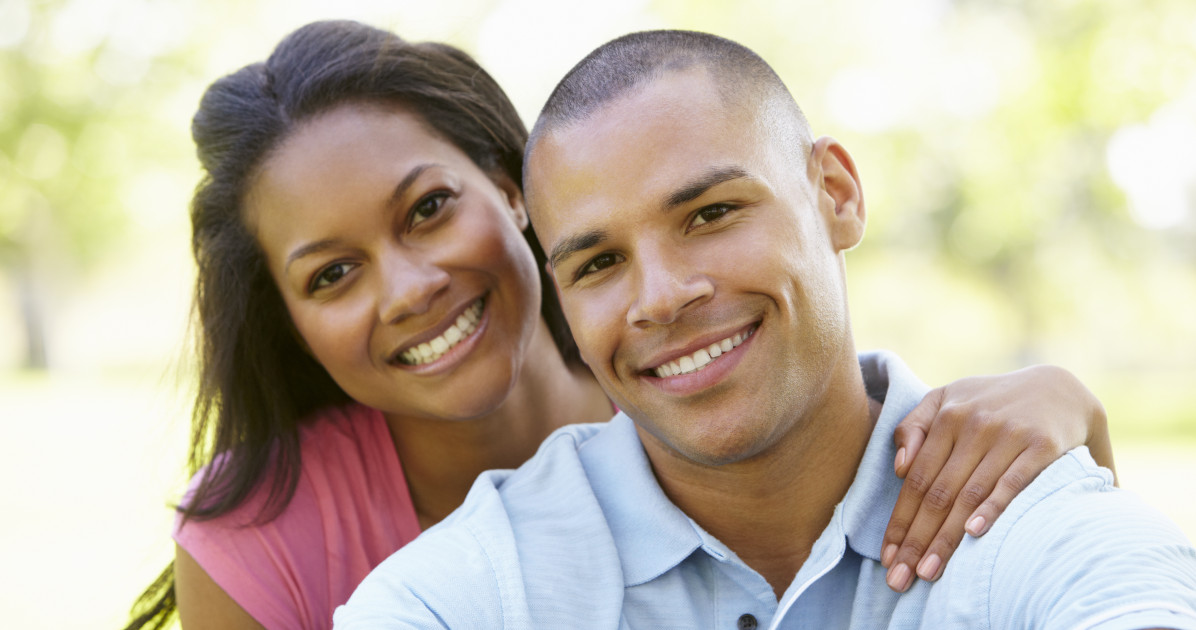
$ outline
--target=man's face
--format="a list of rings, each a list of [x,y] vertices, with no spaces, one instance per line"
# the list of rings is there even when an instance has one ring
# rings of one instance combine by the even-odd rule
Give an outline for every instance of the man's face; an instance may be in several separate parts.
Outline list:
[[[528,197],[536,230],[551,258],[552,272],[581,355],[612,399],[638,423],[646,448],[701,464],[718,465],[754,458],[787,437],[802,420],[823,413],[833,394],[832,374],[841,374],[844,357],[859,375],[849,328],[840,251],[855,244],[834,219],[838,204],[824,189],[818,149],[808,164],[788,134],[778,138],[757,107],[725,107],[712,80],[700,69],[671,73],[631,95],[617,99],[579,125],[559,128],[540,138],[528,165]]]

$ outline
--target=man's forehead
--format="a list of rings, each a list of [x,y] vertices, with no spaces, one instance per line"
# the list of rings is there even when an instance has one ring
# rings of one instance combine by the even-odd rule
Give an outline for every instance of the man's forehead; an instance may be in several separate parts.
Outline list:
[[[683,107],[686,103],[698,103],[706,105],[722,105],[724,100],[720,96],[720,80],[703,66],[694,65],[678,69],[665,71],[636,85],[589,110],[582,116],[539,123],[544,126],[536,142],[548,137],[580,133],[584,134],[600,129],[627,125],[655,110]]]
[[[701,165],[702,153],[677,151],[681,147],[702,147],[715,150],[736,135],[747,142],[752,135],[742,127],[751,124],[751,118],[738,108],[728,108],[713,94],[718,88],[702,69],[696,68],[666,74],[600,107],[584,118],[548,128],[538,137],[529,157],[525,186],[534,218],[556,213],[564,196],[574,201],[594,195],[612,194],[622,190],[643,190],[668,185],[671,179],[685,174],[688,169],[708,170],[709,166]],[[672,158],[666,162],[644,162],[649,156],[666,156]]]

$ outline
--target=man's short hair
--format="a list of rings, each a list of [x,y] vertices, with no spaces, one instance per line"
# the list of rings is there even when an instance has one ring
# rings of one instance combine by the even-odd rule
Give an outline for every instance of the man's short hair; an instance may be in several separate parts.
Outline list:
[[[723,103],[728,106],[780,105],[803,159],[813,145],[809,124],[784,83],[767,62],[745,46],[713,34],[683,30],[652,30],[632,33],[612,40],[593,51],[570,70],[551,93],[530,135],[525,158],[529,156],[539,138],[555,129],[584,121],[604,105],[667,74],[697,67],[707,70],[718,86]]]

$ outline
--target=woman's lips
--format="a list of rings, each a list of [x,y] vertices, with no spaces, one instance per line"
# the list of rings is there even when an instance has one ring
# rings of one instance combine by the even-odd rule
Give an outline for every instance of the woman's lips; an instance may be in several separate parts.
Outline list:
[[[479,298],[468,307],[444,332],[434,338],[403,350],[398,355],[398,361],[404,365],[417,366],[433,362],[441,357],[469,336],[476,330],[485,306],[484,298]]]

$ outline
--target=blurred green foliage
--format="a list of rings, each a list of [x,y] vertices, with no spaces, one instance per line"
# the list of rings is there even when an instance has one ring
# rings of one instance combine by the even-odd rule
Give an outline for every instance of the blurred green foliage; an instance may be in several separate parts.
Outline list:
[[[710,31],[744,42],[776,66],[819,132],[835,135],[853,153],[864,183],[870,233],[848,260],[852,313],[859,348],[893,348],[930,384],[1047,360],[1075,371],[1106,405],[1123,480],[1157,463],[1144,485],[1192,526],[1191,503],[1182,500],[1196,434],[1196,124],[1196,3],[1189,0],[837,0],[614,0],[588,4],[541,0],[343,0],[335,5],[307,0],[0,0],[0,418],[37,418],[5,426],[14,513],[0,555],[12,561],[10,623],[20,627],[117,627],[133,595],[158,572],[169,553],[169,514],[161,503],[182,485],[188,385],[156,377],[182,352],[182,316],[157,302],[187,300],[187,197],[199,177],[187,128],[202,89],[221,74],[264,57],[283,34],[312,19],[348,16],[391,29],[411,40],[446,40],[471,52],[506,86],[525,117],[533,114],[559,76],[591,47],[631,29],[670,27]],[[66,608],[43,586],[52,579],[76,596]],[[51,369],[35,375],[11,368],[48,365]]]
[[[1089,382],[1121,373],[1196,373],[1196,146],[1196,4],[1186,0],[908,1],[845,0],[835,3],[768,0],[627,0],[602,10],[622,15],[619,30],[661,25],[713,31],[744,42],[768,59],[792,88],[819,133],[833,132],[854,154],[862,174],[871,218],[866,243],[849,257],[856,327],[862,346],[892,346],[934,381],[1045,360],[1069,366]],[[47,328],[39,286],[58,281],[69,294],[115,253],[134,250],[157,235],[148,216],[184,217],[185,193],[197,178],[185,126],[202,86],[220,74],[266,54],[278,36],[247,42],[268,23],[278,35],[320,13],[314,5],[181,0],[6,0],[0,11],[0,288],[17,297],[28,338]],[[437,9],[417,3],[352,3],[358,15],[412,39],[451,37],[491,68],[538,68],[535,58],[552,57],[535,46],[568,39],[567,11],[537,0],[462,1]],[[556,76],[529,83],[517,75],[509,81],[517,103],[542,100],[526,86],[551,86]],[[499,58],[513,51],[534,57]]]
[[[669,22],[697,28],[720,22],[720,33],[753,43],[788,82],[819,131],[829,128],[857,155],[871,212],[868,240],[849,260],[894,272],[902,267],[878,262],[924,256],[970,289],[940,293],[915,307],[923,313],[955,300],[976,300],[998,315],[987,334],[1002,338],[1011,364],[1076,359],[1081,367],[1094,361],[1108,369],[1191,366],[1196,317],[1191,298],[1196,291],[1196,168],[1168,181],[1148,181],[1147,185],[1178,188],[1181,215],[1155,226],[1149,213],[1164,211],[1146,197],[1139,217],[1130,212],[1132,201],[1110,176],[1112,141],[1126,126],[1148,122],[1161,111],[1181,117],[1196,135],[1196,3],[1168,0],[1127,3],[1110,0],[879,3],[849,0],[816,10],[808,2],[781,9],[771,2],[745,2],[729,12],[723,3],[662,2]],[[1189,344],[1148,343],[1137,351],[1107,345],[1096,322],[1109,316],[1109,300],[1137,304],[1117,324],[1126,334],[1149,339],[1165,329]],[[1176,143],[1122,157],[1138,166],[1131,174],[1141,179],[1168,174],[1168,161],[1196,161],[1196,151]],[[1161,265],[1172,267],[1168,286],[1160,289],[1138,281]],[[888,328],[898,336],[911,330],[903,325]],[[852,304],[870,303],[864,294]],[[1059,342],[1071,346],[1062,356]]]
[[[39,356],[45,316],[45,286],[65,280],[68,288],[85,282],[89,271],[117,248],[138,246],[130,224],[136,220],[139,188],[147,174],[158,168],[189,168],[180,158],[190,152],[184,145],[163,142],[180,122],[162,117],[191,69],[179,42],[165,42],[131,30],[107,5],[59,0],[7,0],[0,8],[0,135],[0,272],[14,277],[28,348],[23,364],[30,367],[45,367],[45,356]],[[166,207],[155,210],[177,214],[182,208]]]

